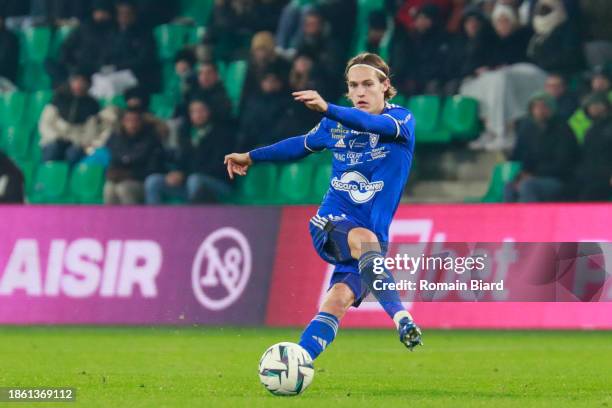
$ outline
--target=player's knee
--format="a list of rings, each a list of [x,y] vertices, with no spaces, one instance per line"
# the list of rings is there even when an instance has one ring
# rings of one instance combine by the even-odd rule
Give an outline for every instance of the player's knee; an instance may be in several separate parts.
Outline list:
[[[380,251],[380,245],[377,236],[371,231],[365,228],[353,228],[348,235],[348,241],[351,252],[351,256],[355,259],[359,259],[363,253],[371,251]]]
[[[330,313],[340,320],[355,301],[354,295],[351,289],[346,284],[338,283],[333,286],[328,292],[322,305],[320,310],[323,312]]]

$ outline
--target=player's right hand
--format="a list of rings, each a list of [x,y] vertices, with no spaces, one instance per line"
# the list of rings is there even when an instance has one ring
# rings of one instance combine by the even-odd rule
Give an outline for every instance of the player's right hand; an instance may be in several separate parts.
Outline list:
[[[226,165],[229,177],[233,180],[235,174],[242,176],[246,175],[248,169],[253,163],[248,153],[232,153],[225,156],[224,160],[224,164]]]

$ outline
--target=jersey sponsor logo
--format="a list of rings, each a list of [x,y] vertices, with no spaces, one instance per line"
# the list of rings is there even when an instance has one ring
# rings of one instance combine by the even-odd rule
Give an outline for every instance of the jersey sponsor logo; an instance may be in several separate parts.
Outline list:
[[[351,149],[358,148],[362,148],[366,146],[367,144],[368,143],[356,141],[358,140],[357,139],[353,139],[349,141],[349,145]]]
[[[388,153],[384,146],[381,147],[377,148],[376,148],[370,151],[369,153],[371,157],[371,160],[381,159],[386,157],[387,153]]]
[[[333,177],[331,184],[334,189],[347,192],[353,201],[360,204],[367,202],[372,199],[377,192],[382,191],[384,185],[384,181],[377,181],[371,182],[362,174],[356,171],[352,171],[343,173],[339,180],[337,177]]]
[[[349,165],[355,165],[363,163],[362,158],[365,155],[362,153],[353,152],[349,151],[346,156],[349,162]]]
[[[346,148],[346,145],[343,138],[339,140],[334,146],[336,148]]]
[[[213,232],[203,241],[198,250],[192,266],[192,286],[196,299],[205,307],[210,310],[224,310],[237,300],[244,290],[248,282],[252,266],[251,248],[247,239],[239,230],[231,227],[224,227]]]
[[[342,124],[338,123],[337,122],[337,126],[334,128],[330,129],[330,131],[332,138],[337,139],[341,139],[345,137],[346,135],[350,133],[350,131],[342,126]]]
[[[340,153],[338,153],[334,152],[334,158],[339,161],[343,161],[342,162],[346,161],[346,154]]]

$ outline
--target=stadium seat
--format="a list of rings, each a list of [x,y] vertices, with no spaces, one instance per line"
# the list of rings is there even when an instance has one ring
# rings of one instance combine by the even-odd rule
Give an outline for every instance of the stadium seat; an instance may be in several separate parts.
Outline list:
[[[214,0],[180,0],[180,15],[184,17],[188,17],[193,19],[195,23],[202,26],[206,26],[208,24],[212,10],[214,6]]]
[[[170,96],[163,94],[155,94],[151,96],[150,107],[150,111],[156,116],[162,119],[170,119],[174,112],[175,107],[174,102]]]
[[[369,25],[368,21],[369,15],[372,11],[385,9],[384,0],[358,0],[358,4],[357,17],[355,33],[353,36],[353,56],[361,52],[365,51],[367,35]]]
[[[52,36],[49,53],[49,56],[54,59],[58,58],[63,44],[69,36],[74,30],[76,26],[67,25],[63,25],[56,29]]]
[[[28,200],[33,203],[61,203],[66,202],[66,194],[68,179],[69,168],[66,162],[52,161],[41,164],[36,173],[31,193]]]
[[[116,95],[111,98],[103,98],[98,100],[98,101],[100,105],[101,109],[103,109],[109,106],[115,106],[122,109],[126,108],[127,104],[126,105],[125,97],[122,95]]]
[[[81,163],[74,168],[70,176],[69,187],[70,198],[72,202],[82,204],[103,204],[104,167],[100,165]]]
[[[40,116],[45,106],[51,101],[53,94],[52,90],[41,90],[32,93],[29,95],[27,107],[26,118],[27,123],[31,128],[35,128],[39,122]]]
[[[173,24],[162,24],[154,28],[154,34],[160,58],[164,60],[169,60],[173,59],[177,51],[178,51],[187,43],[188,39],[189,27],[183,25]]]
[[[51,80],[43,65],[39,63],[25,63],[20,66],[18,77],[18,84],[20,88],[25,91],[32,92],[51,89]]]
[[[504,186],[511,181],[517,176],[521,169],[521,164],[518,162],[506,162],[504,163],[499,163],[494,167],[490,183],[486,194],[482,197],[481,202],[490,203],[499,202],[503,202]]]
[[[0,95],[0,123],[3,125],[12,125],[21,123],[26,111],[27,99],[27,94],[17,91],[1,94]]]
[[[16,162],[17,166],[19,167],[23,174],[24,178],[24,192],[28,195],[32,188],[33,179],[36,168],[36,162],[30,160],[27,161],[20,161]]]
[[[238,178],[238,191],[236,196],[235,203],[240,204],[270,204],[274,202],[277,194],[277,182],[278,170],[276,165],[267,163],[251,167],[245,177]]]
[[[324,196],[328,190],[330,185],[330,179],[332,172],[332,166],[331,162],[324,164],[320,164],[319,166],[315,167],[313,177],[310,194],[309,197],[308,202],[312,204],[317,204],[321,202]]]
[[[450,143],[450,133],[441,129],[440,116],[440,106],[441,104],[439,96],[430,95],[412,96],[408,101],[408,107],[412,112],[415,118],[416,124],[416,143]]]
[[[17,161],[25,161],[29,159],[30,146],[31,142],[31,129],[23,125],[14,125],[5,128],[2,140],[2,145],[8,155]]]
[[[313,171],[314,167],[309,163],[303,162],[297,162],[281,166],[278,183],[278,204],[306,204],[308,201],[313,178]]]
[[[480,133],[480,127],[478,105],[478,101],[472,98],[456,95],[447,99],[444,105],[442,116],[442,124],[445,131],[449,132],[452,139],[469,140],[475,138]]]
[[[239,60],[228,63],[223,80],[225,86],[229,97],[232,102],[234,110],[237,111],[239,105],[247,69],[247,61],[243,60]]]
[[[44,62],[49,53],[51,41],[51,29],[48,27],[31,27],[21,30],[19,34],[20,40],[20,46],[21,56],[20,60],[24,63],[36,63],[40,64]]]

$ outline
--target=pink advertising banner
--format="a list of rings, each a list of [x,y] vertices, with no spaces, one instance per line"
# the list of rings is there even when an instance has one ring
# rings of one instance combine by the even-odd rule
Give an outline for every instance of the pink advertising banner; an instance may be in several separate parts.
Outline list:
[[[444,243],[503,243],[505,248],[523,242],[612,242],[612,204],[558,204],[496,205],[401,205],[390,229],[391,243],[425,243],[430,246],[445,247]],[[405,304],[424,327],[449,328],[612,328],[612,283],[608,280],[597,288],[597,296],[588,297],[599,302],[582,302],[574,297],[572,302],[452,302],[447,299],[410,302]],[[317,208],[284,208],[281,223],[274,278],[272,282],[266,323],[277,326],[303,325],[311,319],[327,289],[332,268],[320,259],[311,247],[307,230],[307,222]],[[390,320],[375,302],[364,302],[359,309],[351,309],[342,322],[345,327],[387,327]],[[493,262],[492,274],[501,274],[501,268]],[[294,305],[290,310],[279,307],[289,301]],[[607,265],[612,265],[612,259],[599,259]],[[611,258],[609,250],[601,258]],[[294,284],[297,279],[302,283],[298,287]]]
[[[254,325],[263,324],[272,264],[275,252],[279,213],[278,208],[209,207],[205,208],[85,207],[0,207],[2,230],[0,238],[0,324],[223,324]]]

